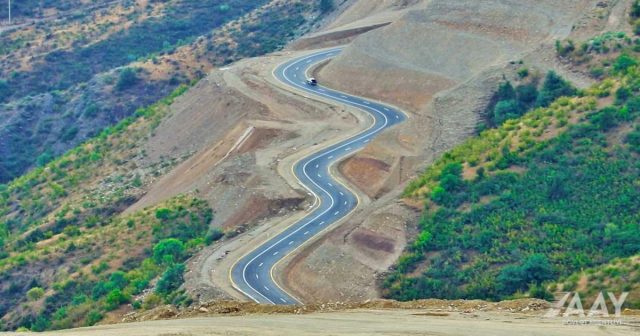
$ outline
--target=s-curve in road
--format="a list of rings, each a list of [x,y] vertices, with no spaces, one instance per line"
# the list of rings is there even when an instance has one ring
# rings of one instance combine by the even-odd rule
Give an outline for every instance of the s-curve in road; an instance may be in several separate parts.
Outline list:
[[[337,91],[319,85],[313,86],[306,83],[306,73],[309,68],[318,63],[331,58],[340,53],[340,47],[315,53],[289,61],[277,67],[274,72],[276,78],[301,93],[318,96],[342,104],[349,105],[365,111],[372,116],[372,124],[368,129],[348,139],[320,150],[296,163],[294,167],[294,171],[301,184],[317,198],[316,207],[305,217],[241,258],[231,269],[230,278],[235,288],[254,301],[267,304],[295,304],[301,302],[276,283],[273,277],[273,268],[276,263],[317,234],[321,233],[329,226],[349,214],[358,204],[358,198],[330,174],[330,165],[361,149],[379,133],[385,129],[401,122],[405,119],[405,115],[392,107]],[[373,81],[377,75],[371,74]]]

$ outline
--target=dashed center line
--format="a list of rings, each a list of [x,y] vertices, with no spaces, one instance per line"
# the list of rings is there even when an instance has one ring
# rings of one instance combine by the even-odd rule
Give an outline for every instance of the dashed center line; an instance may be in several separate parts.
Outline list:
[[[274,256],[278,254],[280,252],[277,251],[273,253]]]
[[[262,261],[259,265],[259,267],[262,267],[264,263]]]
[[[287,244],[290,245],[291,245],[295,242],[293,241],[291,241]]]
[[[329,156],[328,159],[330,160],[334,158],[333,154],[332,156]]]
[[[264,286],[264,288],[266,291],[270,291],[270,289],[266,286]]]
[[[341,212],[337,211],[333,214],[336,215],[337,215]]]
[[[309,231],[306,231],[302,234],[304,235],[308,235],[309,233]]]
[[[285,302],[287,301],[282,298],[279,299],[284,303],[287,303]]]
[[[386,111],[390,111],[388,108],[384,107],[385,112]]]
[[[259,279],[259,275],[257,273],[256,275],[255,273],[256,279]]]
[[[318,224],[323,225],[325,224],[325,221],[323,221]]]
[[[330,183],[328,183],[329,188],[330,187],[332,187],[334,186]]]
[[[346,149],[345,147],[345,151],[347,151],[351,150],[351,147],[347,147]]]
[[[341,192],[339,192],[341,196],[344,196],[344,193],[340,191]]]

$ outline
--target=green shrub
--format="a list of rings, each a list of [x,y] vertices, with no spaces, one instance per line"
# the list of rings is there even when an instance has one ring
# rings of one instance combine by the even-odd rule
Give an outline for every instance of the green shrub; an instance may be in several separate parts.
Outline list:
[[[153,257],[156,263],[160,264],[163,263],[167,264],[171,264],[175,262],[179,262],[183,259],[185,251],[184,243],[177,239],[171,238],[169,239],[165,239],[159,242],[154,246],[153,251]]]
[[[31,301],[36,301],[43,297],[45,293],[43,288],[38,287],[33,287],[27,291],[27,298]]]
[[[206,236],[205,239],[206,244],[209,245],[218,240],[224,237],[224,235],[225,235],[223,230],[219,228],[210,229]]]
[[[106,296],[105,303],[106,304],[105,309],[109,311],[113,310],[117,308],[121,305],[130,301],[130,298],[124,294],[123,294],[121,290],[116,288],[117,289],[114,289]]]
[[[185,269],[184,264],[176,264],[170,265],[167,269],[162,275],[156,286],[156,292],[162,296],[166,296],[181,286],[183,282],[183,276]]]
[[[123,91],[135,85],[139,80],[137,76],[136,70],[131,68],[126,68],[121,70],[115,87],[117,91]]]

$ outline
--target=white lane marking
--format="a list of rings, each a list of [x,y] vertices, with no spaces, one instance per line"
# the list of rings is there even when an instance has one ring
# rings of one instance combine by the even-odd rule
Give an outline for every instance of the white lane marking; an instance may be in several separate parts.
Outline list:
[[[302,234],[305,235],[309,234],[309,231],[306,231]]]
[[[338,211],[337,210],[334,214],[335,217],[337,215],[341,212]]]
[[[370,102],[366,101],[363,101],[364,104],[369,105],[370,105]]]
[[[296,78],[297,76],[297,74],[294,74],[293,77]]]
[[[345,98],[349,98],[347,96],[343,95],[341,95],[341,97],[347,99]]]
[[[326,92],[327,91],[321,88],[319,88],[318,91],[322,92]]]
[[[320,225],[324,225],[325,223],[325,221],[323,221],[318,224]]]
[[[301,68],[298,67],[296,67],[295,70],[297,71]]]
[[[344,193],[340,191],[341,192],[339,192],[341,196],[344,196]]]
[[[257,266],[262,267],[263,266],[263,262],[262,262]]]
[[[290,245],[291,245],[295,242],[293,241],[291,241],[287,244]]]
[[[333,187],[333,184],[329,183],[328,184],[329,187]]]
[[[351,147],[348,147],[343,150],[348,151],[352,149]]]
[[[285,302],[287,301],[282,298],[279,299],[284,303],[287,303]]]
[[[280,252],[277,251],[273,253],[274,256],[278,254]]]
[[[257,273],[256,275],[255,273],[256,279],[259,279],[259,275]]]
[[[385,112],[386,111],[390,111],[388,108],[384,107]]]
[[[396,115],[395,118],[398,119],[400,118],[399,115]]]
[[[322,177],[321,174],[317,174],[317,177],[320,178]]]
[[[328,159],[330,160],[334,158],[333,154],[332,156],[329,156]]]
[[[266,286],[264,286],[264,288],[266,291],[270,291],[270,289]]]
[[[242,271],[242,276],[245,283],[253,290],[269,302],[274,303],[274,302],[252,287],[246,280],[246,271],[249,265],[261,256],[268,252],[272,248],[278,244],[304,228],[318,218],[326,214],[335,203],[334,197],[313,180],[311,180],[309,175],[306,170],[309,160],[303,165],[303,172],[311,181],[317,187],[324,192],[328,194],[331,204],[329,208],[318,215],[286,236],[280,239],[265,249],[246,263]],[[350,141],[346,142],[330,151],[336,151],[343,147],[357,142],[377,133],[386,128],[389,123],[388,117],[378,110],[373,108],[373,112],[377,113],[385,122],[381,125],[375,128],[375,124],[355,138]],[[299,84],[286,77],[286,73],[294,64],[302,62],[304,58],[285,67],[282,73],[286,82],[287,82],[293,86],[308,92],[305,81]],[[347,101],[343,100],[343,102],[353,105],[362,105],[355,102]],[[257,302],[251,295],[243,291],[242,292],[247,296]],[[316,93],[329,98],[334,98],[323,93]],[[314,57],[323,53],[323,52],[307,56],[310,57]]]
[[[306,63],[308,64],[312,62],[312,60],[308,60]]]
[[[368,139],[363,142],[365,143],[369,143],[370,141],[370,139]]]
[[[316,169],[319,168],[319,164],[316,164],[315,167]]]
[[[347,205],[348,202],[346,201],[345,200],[344,205]]]

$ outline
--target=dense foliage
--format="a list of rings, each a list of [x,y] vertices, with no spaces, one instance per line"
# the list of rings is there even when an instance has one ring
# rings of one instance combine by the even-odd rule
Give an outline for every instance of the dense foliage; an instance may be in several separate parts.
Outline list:
[[[171,95],[151,106],[138,110],[135,116],[126,119],[63,156],[0,188],[0,313],[4,328],[14,329],[21,326],[33,330],[55,329],[94,324],[111,311],[128,302],[139,308],[149,308],[162,302],[189,303],[189,298],[178,289],[182,281],[181,264],[193,251],[222,237],[221,230],[208,230],[213,214],[206,202],[188,197],[178,197],[158,207],[123,217],[117,216],[140,197],[139,189],[152,174],[144,178],[131,171],[137,158],[145,154],[139,147],[142,140],[149,135],[169,111],[169,105],[187,89],[182,86]],[[156,278],[163,285],[152,294],[140,297]],[[173,166],[169,161],[160,166],[149,169],[156,174]]]
[[[556,99],[562,96],[571,96],[575,95],[576,91],[570,84],[554,72],[550,71],[546,76],[540,90],[538,90],[538,78],[533,78],[527,82],[520,84],[514,88],[511,82],[507,81],[501,83],[497,91],[488,107],[488,124],[493,127],[500,125],[506,120],[519,117],[533,107],[547,107]]]
[[[638,117],[640,113],[640,72],[635,58],[623,53],[615,61],[615,76],[573,98],[559,98],[547,108],[536,108],[519,118],[506,121],[500,128],[486,131],[446,154],[407,188],[406,196],[424,199],[425,210],[419,225],[421,232],[384,283],[385,296],[402,300],[422,298],[479,298],[497,300],[528,292],[533,296],[548,298],[547,283],[585,268],[604,264],[617,257],[628,257],[640,253],[640,215],[637,210],[640,206],[640,189],[636,183],[640,179]],[[615,103],[602,107],[602,98],[615,94]]]

